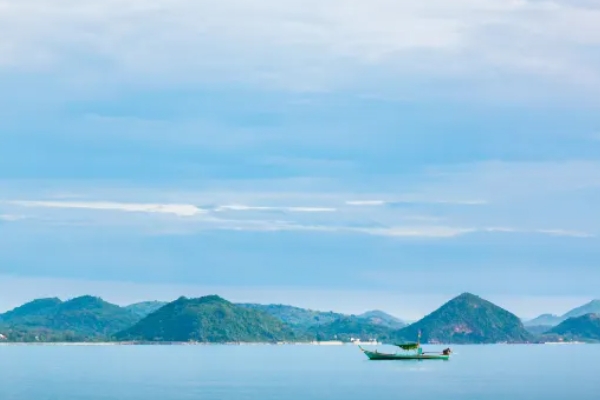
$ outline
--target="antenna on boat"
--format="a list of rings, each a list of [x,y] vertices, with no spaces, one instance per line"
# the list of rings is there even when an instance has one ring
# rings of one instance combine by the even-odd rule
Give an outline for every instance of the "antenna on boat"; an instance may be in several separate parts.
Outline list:
[[[421,330],[419,330],[418,333],[417,345],[420,346],[421,334]]]

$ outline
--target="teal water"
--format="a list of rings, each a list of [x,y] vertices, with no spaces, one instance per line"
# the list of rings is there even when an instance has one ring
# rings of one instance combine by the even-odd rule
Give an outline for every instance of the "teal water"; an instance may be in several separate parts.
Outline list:
[[[451,361],[404,361],[368,362],[355,346],[258,346],[0,346],[0,400],[7,400],[230,400],[269,400],[294,399],[308,400],[427,399],[466,400],[502,399],[545,400],[558,399],[598,400],[600,396],[600,345],[536,345],[452,346],[455,353]]]

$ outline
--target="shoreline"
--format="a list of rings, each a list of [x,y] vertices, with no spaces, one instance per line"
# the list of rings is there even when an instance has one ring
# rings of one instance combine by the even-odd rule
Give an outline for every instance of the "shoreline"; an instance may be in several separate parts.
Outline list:
[[[100,347],[105,346],[329,346],[351,346],[355,347],[362,346],[391,346],[388,344],[358,343],[344,342],[260,342],[169,342],[147,341],[133,341],[113,342],[109,341],[103,342],[10,342],[2,341],[0,346],[96,346]],[[507,345],[511,346],[528,345],[592,345],[600,343],[575,341],[571,342],[560,342],[519,343],[488,343],[454,344],[450,343],[442,344],[422,344],[425,346],[492,346]]]
[[[114,342],[109,341],[105,342],[0,342],[0,346],[264,346],[266,345],[273,346],[343,346],[347,345],[352,346],[357,346],[357,344],[340,342],[338,343],[331,343],[323,342],[319,343],[307,342],[280,342],[276,343],[272,342],[166,342],[143,341],[137,342],[126,341],[124,342]]]

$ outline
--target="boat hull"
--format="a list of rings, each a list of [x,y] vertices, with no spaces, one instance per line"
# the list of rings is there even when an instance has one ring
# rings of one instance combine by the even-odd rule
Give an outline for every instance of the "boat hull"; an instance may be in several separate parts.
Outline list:
[[[438,354],[398,354],[380,353],[376,351],[370,351],[361,349],[370,360],[377,360],[381,361],[392,360],[449,360],[450,355]]]

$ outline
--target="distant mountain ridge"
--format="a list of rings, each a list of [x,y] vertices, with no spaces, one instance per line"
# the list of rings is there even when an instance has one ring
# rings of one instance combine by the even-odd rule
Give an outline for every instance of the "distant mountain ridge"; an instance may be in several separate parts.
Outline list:
[[[550,314],[543,314],[531,320],[523,322],[527,327],[546,326],[550,328],[556,326],[570,318],[583,316],[589,314],[600,314],[600,300],[593,300],[568,312],[561,316]]]
[[[338,340],[347,341],[358,339],[362,341],[375,340],[380,340],[388,341],[395,337],[395,330],[384,324],[371,322],[369,318],[352,315],[339,318],[329,323],[311,326],[306,332],[307,335],[314,338],[319,341]]]
[[[272,316],[293,327],[301,329],[306,329],[312,326],[330,323],[345,316],[344,314],[332,312],[332,311],[327,312],[311,310],[288,305],[274,304],[262,305],[264,304],[246,303],[241,304],[237,304],[241,307],[257,310],[263,312]]]
[[[399,329],[407,325],[403,321],[391,315],[379,310],[368,311],[362,314],[356,315],[350,315],[328,311],[319,311],[286,305],[274,304],[265,305],[261,304],[245,303],[239,305],[243,307],[250,308],[262,311],[279,319],[285,323],[299,330],[306,330],[315,326],[328,325],[340,320],[345,320],[351,317],[359,318],[364,327],[369,324],[381,326],[393,329]]]
[[[552,314],[543,314],[531,320],[524,321],[524,325],[528,327],[545,326],[553,326],[557,325],[564,320],[561,316],[556,315]]]
[[[167,304],[169,302],[157,301],[143,301],[145,302],[140,302],[128,305],[123,308],[142,318],[156,311]]]
[[[400,319],[382,311],[378,310],[373,310],[357,315],[357,317],[361,319],[366,320],[375,325],[379,325],[387,327],[393,329],[400,329],[408,325],[406,322]]]
[[[574,309],[570,311],[563,315],[563,318],[566,319],[575,317],[579,317],[590,314],[600,314],[600,300],[592,300],[592,301]]]

